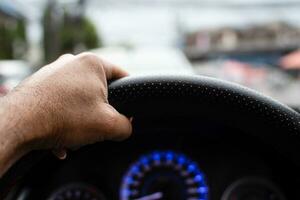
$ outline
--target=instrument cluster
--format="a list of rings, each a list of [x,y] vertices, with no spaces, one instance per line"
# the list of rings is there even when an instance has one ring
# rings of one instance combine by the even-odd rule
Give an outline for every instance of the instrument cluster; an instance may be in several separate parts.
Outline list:
[[[18,198],[25,200],[108,200],[112,199],[127,200],[244,200],[248,199],[263,200],[285,200],[295,196],[300,178],[298,168],[260,143],[256,142],[255,149],[250,138],[243,143],[241,138],[233,139],[229,137],[206,137],[192,136],[187,134],[183,137],[175,134],[170,140],[170,135],[148,134],[146,135],[137,135],[133,138],[121,143],[115,142],[106,142],[85,147],[75,152],[70,152],[66,160],[60,161],[54,157],[41,162],[29,175],[21,187]]]

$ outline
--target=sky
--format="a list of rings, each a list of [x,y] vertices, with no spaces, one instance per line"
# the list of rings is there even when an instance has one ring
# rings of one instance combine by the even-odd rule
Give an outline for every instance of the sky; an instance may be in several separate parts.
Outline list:
[[[86,14],[96,26],[99,33],[102,37],[105,44],[109,46],[118,44],[122,44],[148,46],[178,46],[178,38],[180,38],[180,32],[190,32],[202,29],[213,28],[225,26],[247,26],[250,24],[261,24],[273,21],[287,21],[296,25],[300,24],[300,0],[253,0],[249,1],[241,0],[121,0],[87,0],[88,4]],[[0,0],[14,2],[26,16],[28,20],[28,34],[32,43],[37,43],[41,40],[42,34],[40,19],[43,13],[43,8],[47,0]],[[57,0],[63,4],[69,4],[77,1],[71,0]]]

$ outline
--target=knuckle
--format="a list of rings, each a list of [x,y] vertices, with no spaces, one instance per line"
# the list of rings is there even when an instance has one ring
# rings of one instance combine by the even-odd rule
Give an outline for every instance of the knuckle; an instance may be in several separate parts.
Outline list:
[[[67,53],[60,56],[61,57],[70,57],[74,55],[70,53],[69,53]]]
[[[81,62],[83,62],[86,67],[88,67],[96,71],[98,73],[96,74],[101,74],[101,75],[105,74],[104,65],[104,64],[101,58],[96,55],[97,54],[87,52],[85,53],[80,54],[78,58],[79,58]]]
[[[63,59],[67,58],[74,57],[74,55],[69,53],[61,55],[58,59]]]
[[[85,63],[92,65],[101,65],[101,63],[102,63],[100,58],[96,55],[92,53],[83,53],[79,55],[79,59]]]

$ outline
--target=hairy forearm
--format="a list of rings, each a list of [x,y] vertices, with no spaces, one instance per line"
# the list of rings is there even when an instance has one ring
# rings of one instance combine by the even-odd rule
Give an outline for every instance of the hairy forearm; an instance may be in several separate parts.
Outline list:
[[[2,97],[0,100],[0,178],[14,162],[27,152],[26,151],[22,144],[21,134],[18,133],[18,129],[20,128],[20,121],[21,115],[15,113],[15,109],[16,111],[18,107],[11,102],[9,102],[8,97]]]
[[[28,105],[29,99],[26,95],[17,92],[13,92],[0,99],[0,177],[19,159],[25,154],[30,151],[33,145],[29,143],[33,143],[32,138],[28,137],[37,131],[39,131],[37,118],[36,115],[37,111],[35,112],[32,110],[36,107],[33,105]]]
[[[0,179],[6,171],[20,158],[28,152],[23,146],[18,144],[10,135],[6,134],[3,134],[1,131],[0,136]]]

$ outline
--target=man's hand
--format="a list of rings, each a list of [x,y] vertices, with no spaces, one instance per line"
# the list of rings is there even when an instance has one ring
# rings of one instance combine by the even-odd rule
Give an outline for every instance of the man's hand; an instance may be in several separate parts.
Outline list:
[[[27,152],[36,149],[52,149],[77,148],[83,145],[89,144],[105,140],[120,140],[128,137],[131,133],[131,123],[125,116],[117,112],[113,107],[109,105],[107,98],[107,80],[116,79],[126,76],[126,72],[90,53],[84,53],[76,56],[70,55],[64,55],[54,62],[44,67],[24,81],[11,92],[0,100],[0,172],[0,176],[18,159]]]

